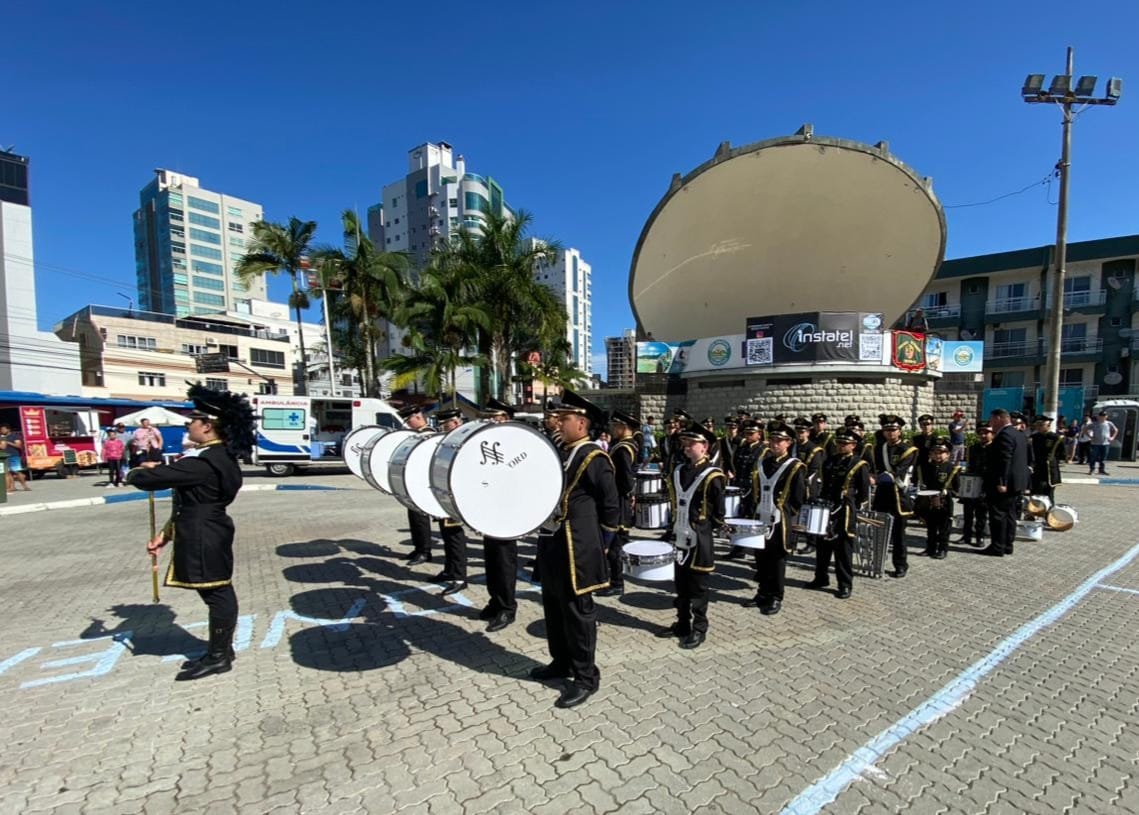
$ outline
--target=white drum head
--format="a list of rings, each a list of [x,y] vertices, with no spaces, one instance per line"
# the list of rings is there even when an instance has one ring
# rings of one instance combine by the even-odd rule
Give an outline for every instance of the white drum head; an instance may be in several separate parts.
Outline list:
[[[672,544],[662,541],[634,541],[625,544],[622,548],[622,551],[630,555],[644,558],[655,557],[666,557],[671,556],[674,550]]]
[[[411,450],[407,457],[403,475],[407,496],[421,511],[430,516],[439,519],[448,517],[448,513],[442,506],[431,490],[430,473],[433,456],[445,435],[435,434],[425,438]]]
[[[342,442],[342,456],[351,473],[359,478],[364,479],[363,459],[362,458],[366,443],[389,432],[389,428],[373,425],[369,425],[357,428],[349,433]]]
[[[399,445],[408,438],[417,435],[416,431],[403,429],[392,431],[375,440],[370,449],[364,455],[363,466],[365,477],[372,486],[389,495],[393,493],[390,481],[389,464],[392,456]]]
[[[481,534],[508,540],[527,535],[541,526],[556,508],[563,489],[563,472],[560,458],[555,448],[540,432],[521,422],[489,423],[477,425],[465,425],[449,433],[437,451],[431,471],[431,484],[436,495],[447,495],[461,521]]]

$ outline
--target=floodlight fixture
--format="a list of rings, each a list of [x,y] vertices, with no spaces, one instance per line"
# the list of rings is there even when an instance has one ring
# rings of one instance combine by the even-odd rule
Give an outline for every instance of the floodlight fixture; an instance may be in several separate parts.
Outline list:
[[[1118,77],[1112,77],[1108,79],[1105,100],[1108,104],[1115,104],[1121,96],[1122,92],[1122,79]]]
[[[1022,91],[1022,96],[1039,96],[1042,92],[1045,75],[1041,74],[1031,74],[1026,77]]]
[[[1050,95],[1059,96],[1065,96],[1070,92],[1072,76],[1066,75],[1057,75],[1053,78],[1048,92]]]
[[[1090,97],[1092,93],[1096,93],[1096,81],[1100,78],[1097,76],[1081,76],[1079,80],[1076,80],[1075,87],[1075,93],[1077,97]]]

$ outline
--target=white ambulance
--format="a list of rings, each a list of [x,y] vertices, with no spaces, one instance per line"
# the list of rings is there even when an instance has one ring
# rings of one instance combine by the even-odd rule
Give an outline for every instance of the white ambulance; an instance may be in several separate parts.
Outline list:
[[[399,413],[382,399],[260,395],[250,398],[256,418],[257,442],[253,454],[253,463],[265,466],[270,475],[287,476],[304,467],[344,466],[340,444],[347,433],[358,427],[372,424],[398,429],[404,425]]]

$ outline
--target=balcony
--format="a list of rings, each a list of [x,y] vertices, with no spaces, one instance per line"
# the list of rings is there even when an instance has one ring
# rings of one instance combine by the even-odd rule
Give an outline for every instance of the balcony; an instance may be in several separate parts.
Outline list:
[[[990,322],[1006,320],[1035,318],[1039,315],[1040,307],[1040,297],[1014,297],[988,301],[986,305],[986,317]]]
[[[1084,355],[1098,355],[1102,353],[1103,347],[1103,337],[1069,337],[1061,340],[1061,355],[1064,357]],[[1047,353],[1048,343],[1044,343],[1044,352]]]
[[[928,323],[931,327],[936,325],[943,326],[954,324],[958,322],[960,318],[961,308],[960,304],[947,304],[945,305],[924,307],[924,315]]]
[[[985,343],[984,352],[986,361],[990,360],[1033,357],[1038,355],[1039,342],[1035,340],[1026,340],[1022,341],[995,343]]]
[[[1101,308],[1105,305],[1106,299],[1106,289],[1095,290],[1066,292],[1064,295],[1064,305],[1065,309]]]

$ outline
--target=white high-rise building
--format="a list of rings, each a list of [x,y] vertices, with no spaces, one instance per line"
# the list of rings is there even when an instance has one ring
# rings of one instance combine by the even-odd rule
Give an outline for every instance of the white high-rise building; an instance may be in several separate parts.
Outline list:
[[[140,191],[140,207],[134,214],[136,269],[140,306],[144,311],[182,316],[233,309],[236,300],[267,299],[264,277],[253,280],[247,287],[235,278],[234,269],[245,253],[245,243],[251,232],[251,224],[263,218],[261,204],[201,188],[198,178],[158,168],[153,180]]]
[[[79,394],[81,386],[79,351],[74,345],[62,342],[54,334],[38,330],[38,320],[29,183],[29,162],[27,157],[0,150],[0,390],[25,391],[56,395]]]
[[[566,339],[570,349],[570,360],[574,366],[588,375],[592,376],[591,267],[582,257],[579,250],[574,248],[561,249],[551,262],[542,264],[534,271],[536,279],[555,294],[559,301],[565,305],[567,314]]]

